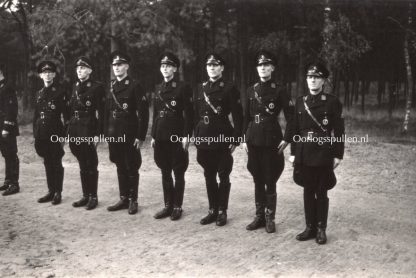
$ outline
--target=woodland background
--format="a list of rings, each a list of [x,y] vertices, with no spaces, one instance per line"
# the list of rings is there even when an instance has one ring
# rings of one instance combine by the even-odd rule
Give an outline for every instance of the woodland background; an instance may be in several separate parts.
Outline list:
[[[357,125],[365,124],[376,132],[388,129],[392,136],[403,138],[412,133],[412,117],[416,103],[415,76],[416,49],[415,30],[416,2],[396,0],[250,0],[46,0],[0,0],[0,61],[7,66],[8,77],[17,87],[21,103],[20,121],[26,123],[31,121],[34,92],[42,85],[36,73],[36,63],[45,58],[54,58],[60,65],[60,79],[69,89],[75,78],[74,62],[79,55],[90,56],[95,66],[94,77],[107,84],[111,78],[111,72],[109,56],[112,50],[119,49],[125,50],[132,56],[131,75],[140,80],[150,94],[161,78],[159,71],[158,57],[165,49],[177,53],[182,63],[179,72],[180,78],[190,82],[192,86],[206,79],[204,57],[207,51],[214,50],[223,54],[227,62],[225,75],[236,83],[244,97],[246,87],[255,82],[257,77],[254,64],[254,53],[261,48],[269,49],[279,58],[275,79],[285,84],[294,98],[306,92],[305,68],[309,61],[320,60],[328,64],[331,73],[329,90],[340,97],[344,104],[346,118]]]

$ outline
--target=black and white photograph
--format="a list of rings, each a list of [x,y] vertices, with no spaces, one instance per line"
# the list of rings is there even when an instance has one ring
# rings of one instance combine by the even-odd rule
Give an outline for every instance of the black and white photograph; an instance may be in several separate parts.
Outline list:
[[[0,277],[79,278],[182,277],[416,277],[416,0],[0,0]]]

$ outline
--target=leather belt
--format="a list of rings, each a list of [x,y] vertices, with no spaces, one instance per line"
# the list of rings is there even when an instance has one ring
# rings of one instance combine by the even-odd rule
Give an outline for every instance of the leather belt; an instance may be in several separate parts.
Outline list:
[[[204,115],[206,116],[201,116],[201,121],[202,119],[203,123],[207,125],[208,124],[212,121],[215,120],[224,120],[227,118],[221,115],[222,116],[214,116]]]
[[[258,124],[262,122],[271,121],[277,121],[275,116],[263,116],[260,114],[256,114],[254,117],[254,123]]]
[[[81,111],[75,110],[73,113],[73,115],[76,119],[88,117],[91,115],[89,112],[85,111]]]
[[[112,115],[113,118],[120,118],[126,115],[127,113],[128,112],[120,111],[112,110],[114,111],[110,111]]]
[[[161,110],[160,112],[159,110],[159,117],[162,118],[168,116],[177,116],[178,114],[176,112],[172,111]]]

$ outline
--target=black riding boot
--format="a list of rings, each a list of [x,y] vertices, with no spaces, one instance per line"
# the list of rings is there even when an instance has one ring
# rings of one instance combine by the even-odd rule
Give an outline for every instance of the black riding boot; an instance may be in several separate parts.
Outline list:
[[[327,241],[326,232],[328,213],[329,201],[328,197],[324,199],[318,199],[317,204],[317,229],[316,242],[319,244],[325,244]]]
[[[268,233],[272,233],[276,232],[275,221],[274,222],[275,217],[276,203],[276,194],[267,194],[266,197],[266,209],[265,214],[266,226],[265,226],[267,234]]]
[[[83,196],[81,199],[77,201],[72,204],[73,207],[78,207],[85,206],[88,202],[89,197],[88,194],[87,190],[88,176],[88,172],[84,171],[80,171],[81,184]]]
[[[59,164],[55,166],[54,181],[54,190],[55,192],[51,203],[54,205],[60,204],[62,200],[62,196],[61,193],[63,189],[64,171],[64,167],[63,169],[62,165]]]
[[[5,190],[2,195],[5,196],[14,194],[19,192],[20,191],[19,182],[19,160],[16,154],[15,156],[11,158],[7,158],[5,162],[6,172],[5,183],[2,187],[2,190]],[[7,185],[6,181],[8,181]]]
[[[304,231],[296,236],[296,239],[300,241],[305,241],[316,237],[317,228],[316,225],[316,202],[315,193],[311,194],[305,191],[304,192],[304,211],[305,215],[306,227]]]
[[[91,210],[96,208],[98,204],[97,189],[98,191],[98,171],[89,171],[88,174],[88,179],[89,195],[88,202],[86,205],[86,210]]]
[[[138,201],[137,203],[138,197],[139,178],[139,174],[138,173],[128,177],[128,180],[130,189],[129,200],[129,204],[128,213],[132,215],[132,214],[136,214],[138,211]]]
[[[123,209],[127,209],[129,207],[128,192],[127,190],[128,186],[128,177],[123,171],[118,168],[117,167],[118,184],[119,188],[120,200],[115,204],[108,207],[107,208],[108,211],[115,211]]]
[[[44,203],[52,201],[55,192],[54,191],[54,184],[53,186],[54,179],[54,170],[50,163],[44,163],[46,176],[46,180],[48,189],[48,193],[42,197],[38,199],[39,204],[40,203]]]
[[[220,183],[219,190],[219,210],[216,222],[217,227],[218,226],[224,226],[227,222],[227,213],[229,197],[231,185],[228,181],[227,183]]]

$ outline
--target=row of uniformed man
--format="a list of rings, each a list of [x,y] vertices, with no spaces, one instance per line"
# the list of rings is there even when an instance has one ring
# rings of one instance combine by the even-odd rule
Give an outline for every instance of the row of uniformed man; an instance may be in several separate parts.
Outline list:
[[[326,242],[325,232],[328,210],[327,190],[332,186],[328,179],[342,159],[344,147],[342,143],[320,145],[311,141],[295,143],[293,139],[295,135],[309,138],[323,136],[341,136],[344,132],[341,104],[335,96],[323,92],[323,85],[330,72],[321,64],[311,64],[306,71],[309,94],[296,100],[294,105],[286,89],[271,79],[276,65],[275,57],[269,51],[260,51],[256,57],[256,65],[259,81],[248,88],[246,106],[243,113],[239,91],[233,83],[224,79],[225,61],[219,54],[209,53],[206,57],[207,81],[200,84],[194,94],[189,85],[176,79],[174,74],[180,66],[180,61],[174,54],[167,52],[160,57],[160,71],[164,80],[156,87],[153,99],[153,111],[151,139],[156,164],[161,169],[164,207],[153,216],[157,219],[169,217],[173,220],[181,219],[185,182],[185,174],[189,161],[188,149],[190,136],[203,138],[223,136],[233,138],[233,142],[203,142],[197,145],[197,161],[203,167],[208,198],[209,212],[200,222],[203,226],[214,222],[219,226],[226,225],[229,195],[231,186],[230,175],[233,165],[233,152],[244,134],[246,140],[242,145],[248,156],[247,168],[253,177],[255,192],[255,219],[246,228],[251,231],[262,227],[269,233],[275,232],[276,184],[284,168],[283,150],[291,143],[291,152],[303,179],[306,226],[305,231],[297,236],[298,241],[314,238],[321,244]],[[139,169],[142,162],[140,150],[145,140],[149,118],[149,101],[141,85],[128,74],[130,59],[128,55],[116,50],[112,55],[111,63],[115,78],[111,83],[107,94],[102,84],[91,79],[93,68],[91,61],[86,57],[80,57],[75,64],[78,79],[69,97],[60,85],[55,82],[56,66],[51,60],[39,62],[38,73],[44,84],[43,88],[37,92],[33,129],[36,153],[44,159],[48,193],[39,199],[39,203],[50,202],[55,205],[61,203],[64,172],[62,161],[64,152],[62,143],[51,140],[51,136],[92,137],[103,134],[107,137],[125,137],[125,142],[109,142],[110,160],[116,164],[120,197],[119,201],[106,209],[113,211],[127,209],[130,215],[138,212]],[[15,92],[5,81],[2,73],[1,90],[1,150],[6,162],[6,175],[4,184],[1,188],[6,196],[19,192],[18,176],[19,170],[16,141],[18,130],[16,119],[17,105]],[[88,211],[97,207],[98,163],[96,144],[85,142],[79,144],[71,141],[68,146],[79,162],[82,193],[82,198],[72,204],[75,208],[85,206]],[[287,123],[284,135],[278,121],[278,114],[283,111]],[[172,136],[182,138],[179,142],[171,140]]]

